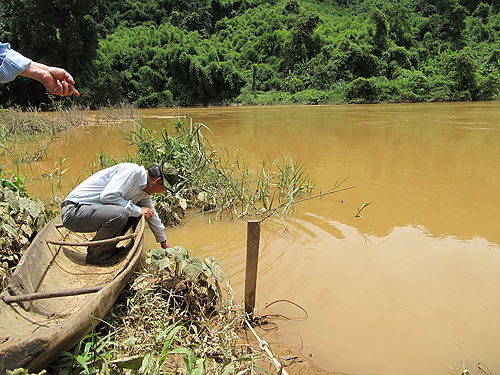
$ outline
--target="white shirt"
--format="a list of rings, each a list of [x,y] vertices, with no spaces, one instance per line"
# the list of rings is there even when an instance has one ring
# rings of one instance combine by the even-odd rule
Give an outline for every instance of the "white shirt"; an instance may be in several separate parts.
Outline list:
[[[147,172],[144,167],[131,163],[122,163],[102,170],[96,173],[88,178],[80,184],[67,196],[65,200],[76,203],[92,205],[99,204],[109,204],[122,206],[128,210],[131,216],[138,217],[141,215],[141,207],[147,207],[153,210],[155,214],[147,221],[158,242],[166,241],[166,237],[164,233],[165,228],[160,219],[153,205],[150,195],[143,190],[147,185]]]

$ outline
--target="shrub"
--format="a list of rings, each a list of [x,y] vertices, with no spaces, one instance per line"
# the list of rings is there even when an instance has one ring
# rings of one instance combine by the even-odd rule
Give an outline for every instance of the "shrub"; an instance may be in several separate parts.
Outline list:
[[[354,102],[373,102],[377,101],[380,93],[377,83],[377,77],[367,78],[360,77],[351,82],[347,85],[346,92],[346,97],[349,101]]]
[[[395,93],[394,95],[398,100],[414,102],[419,101],[425,101],[427,97],[429,88],[430,87],[428,78],[419,70],[414,71],[403,69],[398,77],[394,81]]]
[[[296,93],[292,95],[292,102],[300,104],[312,104],[314,105],[319,104],[326,103],[328,98],[327,93],[324,91],[309,89],[311,90],[304,90]]]
[[[477,75],[476,79],[478,88],[478,99],[486,100],[487,99],[491,99],[495,98],[498,94],[500,90],[500,75],[498,71],[494,71],[489,73],[486,77],[482,75]]]

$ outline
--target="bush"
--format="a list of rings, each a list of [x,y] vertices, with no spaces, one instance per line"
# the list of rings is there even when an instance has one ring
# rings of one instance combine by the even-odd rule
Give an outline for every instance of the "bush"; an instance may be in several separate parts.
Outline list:
[[[500,90],[500,75],[498,71],[490,72],[486,77],[482,75],[478,75],[476,79],[478,88],[478,99],[484,100],[491,99],[495,98],[498,94]]]
[[[360,77],[351,82],[347,85],[346,92],[346,97],[349,101],[354,102],[368,102],[368,103],[377,101],[379,98],[380,92],[377,81],[377,77],[367,78]]]
[[[419,70],[412,71],[404,69],[394,81],[394,86],[395,90],[394,99],[412,102],[425,101],[427,97],[429,88],[430,87],[428,78]]]
[[[309,89],[311,90],[304,90],[296,93],[292,95],[292,102],[299,104],[311,104],[315,105],[325,103],[328,101],[328,94],[324,91]]]
[[[173,98],[173,94],[168,90],[161,92],[154,92],[149,95],[145,96],[141,96],[135,101],[135,105],[139,107],[162,107],[173,106],[176,104]]]

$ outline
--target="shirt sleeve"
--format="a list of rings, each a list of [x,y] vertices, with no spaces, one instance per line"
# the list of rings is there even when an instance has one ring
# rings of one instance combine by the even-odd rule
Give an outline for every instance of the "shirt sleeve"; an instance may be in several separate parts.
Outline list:
[[[164,233],[165,228],[160,219],[156,211],[152,202],[151,198],[145,198],[138,202],[141,206],[151,208],[154,212],[154,214],[148,221],[149,226],[155,237],[156,241],[160,243],[166,241],[166,237]]]
[[[132,170],[124,168],[113,175],[100,194],[99,198],[102,204],[118,205],[127,209],[131,216],[138,217],[141,215],[141,209],[131,201],[123,198],[129,189],[136,184],[140,177],[140,170],[136,169]]]
[[[14,50],[11,49],[9,43],[0,43],[0,82],[4,82],[3,83],[11,81],[19,74],[27,69],[32,60],[30,60]]]

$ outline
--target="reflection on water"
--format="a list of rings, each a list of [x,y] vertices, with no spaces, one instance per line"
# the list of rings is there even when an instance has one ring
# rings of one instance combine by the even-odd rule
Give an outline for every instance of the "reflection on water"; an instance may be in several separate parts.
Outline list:
[[[276,299],[289,299],[305,308],[310,318],[280,324],[282,334],[288,345],[309,355],[323,368],[357,374],[454,374],[463,362],[471,371],[480,360],[494,373],[500,372],[500,272],[500,232],[498,228],[500,166],[500,102],[472,103],[368,105],[303,107],[183,108],[144,110],[143,114],[148,127],[173,126],[176,116],[185,116],[208,126],[214,134],[205,133],[213,143],[234,152],[238,147],[249,165],[255,168],[263,157],[289,153],[302,161],[320,190],[325,191],[348,176],[345,186],[356,185],[354,189],[298,204],[286,222],[287,228],[277,219],[267,219],[262,226],[257,301],[259,309]],[[246,226],[245,222],[224,220],[210,223],[197,217],[184,226],[166,231],[170,242],[194,250],[199,256],[213,255],[220,260],[232,285],[239,296],[243,296]],[[92,128],[73,131],[51,150],[46,168],[50,167],[61,151],[71,160],[67,178],[67,190],[96,152],[103,151],[124,155],[126,142],[116,128]],[[353,217],[365,201],[374,202],[362,212],[363,218]],[[281,312],[284,306],[274,305],[273,312]],[[147,240],[148,246],[155,246],[151,235]]]

